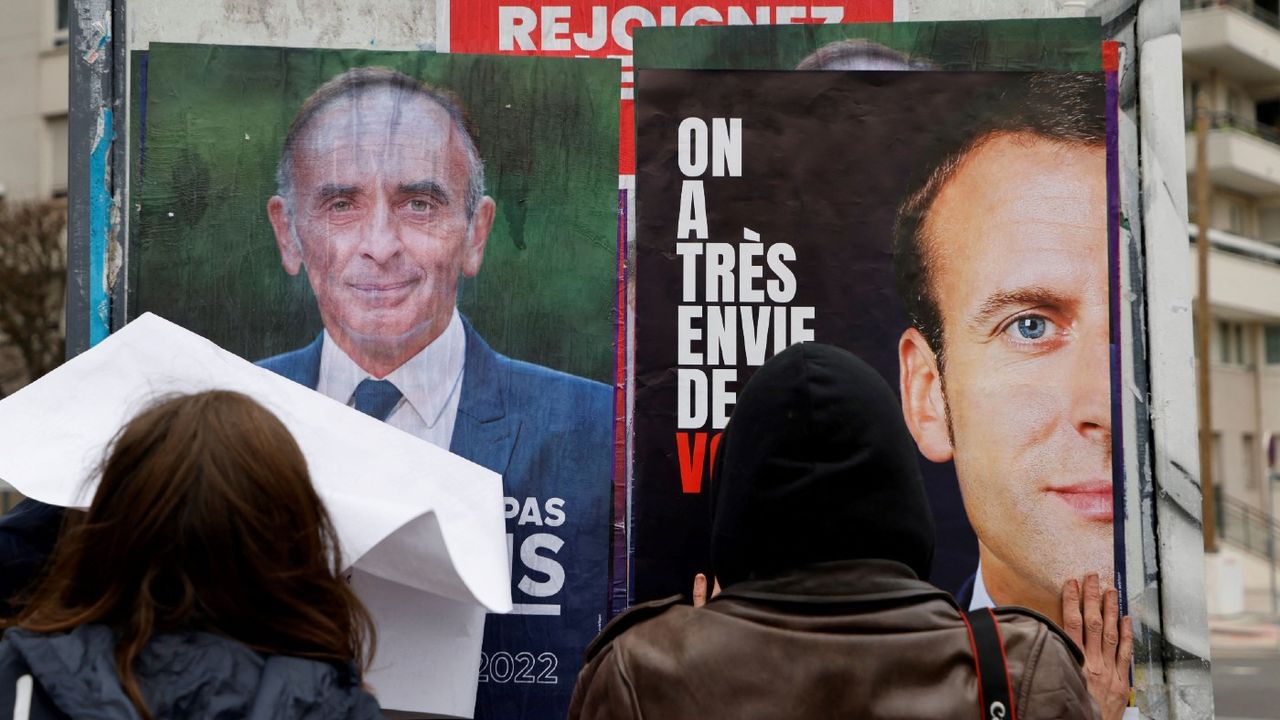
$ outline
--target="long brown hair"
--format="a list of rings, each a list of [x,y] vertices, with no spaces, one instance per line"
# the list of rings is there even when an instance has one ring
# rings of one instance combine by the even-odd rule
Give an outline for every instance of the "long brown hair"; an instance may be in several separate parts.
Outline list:
[[[370,616],[343,578],[337,534],[312,485],[304,457],[290,433],[274,415],[249,397],[230,391],[212,391],[169,398],[140,413],[120,431],[103,466],[101,481],[88,512],[69,521],[54,551],[49,569],[14,624],[41,633],[63,632],[87,623],[108,624],[117,634],[115,659],[124,690],[144,717],[150,717],[133,671],[133,662],[154,634],[180,630],[201,630],[232,638],[263,654],[292,655],[365,668],[375,639]]]

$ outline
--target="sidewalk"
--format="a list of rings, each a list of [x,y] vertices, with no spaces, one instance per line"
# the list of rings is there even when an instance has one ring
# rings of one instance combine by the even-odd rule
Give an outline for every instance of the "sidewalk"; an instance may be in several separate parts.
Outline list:
[[[1280,718],[1280,654],[1280,625],[1268,616],[1260,614],[1210,617],[1211,664],[1216,720],[1275,720]]]
[[[1224,617],[1210,616],[1209,623],[1211,651],[1215,656],[1220,653],[1231,654],[1242,652],[1280,652],[1280,623],[1266,615],[1250,614],[1243,614],[1235,616]]]

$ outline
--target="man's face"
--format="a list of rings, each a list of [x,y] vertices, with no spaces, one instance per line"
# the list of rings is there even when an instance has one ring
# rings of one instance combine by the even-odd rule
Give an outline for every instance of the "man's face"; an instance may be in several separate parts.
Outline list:
[[[285,269],[295,275],[304,266],[326,328],[337,343],[360,365],[377,376],[385,375],[435,339],[446,327],[453,312],[459,275],[474,276],[479,270],[494,209],[487,197],[470,219],[465,208],[470,171],[464,141],[448,113],[435,102],[423,97],[380,88],[333,102],[313,118],[294,148],[292,214],[282,198],[273,197],[268,207]]]
[[[1113,562],[1105,153],[1102,147],[1069,146],[1026,135],[999,135],[970,154],[936,198],[927,219],[933,290],[943,318],[945,358],[941,377],[928,377],[934,358],[913,357],[925,380],[911,377],[907,331],[902,342],[904,409],[922,452],[936,462],[954,459],[967,513],[982,546],[984,575],[997,602],[1036,605],[1019,592],[1056,597],[1064,581],[1093,570],[1110,579]]]

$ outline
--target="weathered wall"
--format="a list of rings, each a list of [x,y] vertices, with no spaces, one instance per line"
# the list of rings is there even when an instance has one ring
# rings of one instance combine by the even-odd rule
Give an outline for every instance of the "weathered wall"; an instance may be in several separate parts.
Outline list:
[[[1135,680],[1143,716],[1157,718],[1211,718],[1212,694],[1208,670],[1208,641],[1201,555],[1200,498],[1195,418],[1194,376],[1187,263],[1186,196],[1179,3],[1170,0],[894,0],[898,20],[924,20],[1101,15],[1108,35],[1122,44],[1120,147],[1124,225],[1122,257],[1123,294],[1133,302],[1124,320],[1124,429],[1116,438],[1123,442],[1126,473],[1128,605],[1138,624],[1138,664]],[[172,0],[128,0],[127,48],[144,48],[152,41],[412,49],[430,49],[436,32],[437,4],[429,0],[395,3],[384,0],[356,0],[336,5],[325,0],[176,2]],[[87,226],[72,229],[73,247],[84,253],[91,247],[104,256],[71,271],[82,297],[69,331],[88,337],[89,280],[106,272],[106,243],[91,245]],[[73,121],[72,152],[87,158],[94,137],[93,128]],[[109,0],[76,0],[85,19],[100,16]],[[73,192],[73,211],[89,210]],[[72,53],[90,53],[92,47],[81,42]],[[79,189],[87,202],[93,187]],[[92,182],[110,182],[98,174]],[[123,45],[116,55],[123,63]]]
[[[389,2],[385,0],[348,0],[339,4],[326,0],[297,0],[270,2],[259,0],[218,0],[178,3],[171,0],[128,0],[128,43],[129,50],[145,49],[151,41],[302,47],[373,48],[394,50],[433,49],[437,8],[435,0],[414,0],[410,2]]]

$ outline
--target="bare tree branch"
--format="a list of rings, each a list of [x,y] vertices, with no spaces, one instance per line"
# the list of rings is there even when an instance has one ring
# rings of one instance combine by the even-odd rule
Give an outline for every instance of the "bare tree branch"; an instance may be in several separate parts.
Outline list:
[[[25,363],[28,382],[38,378],[62,362],[65,350],[65,324],[63,319],[66,277],[66,239],[67,207],[64,199],[27,203],[0,203],[0,330],[19,350]]]

